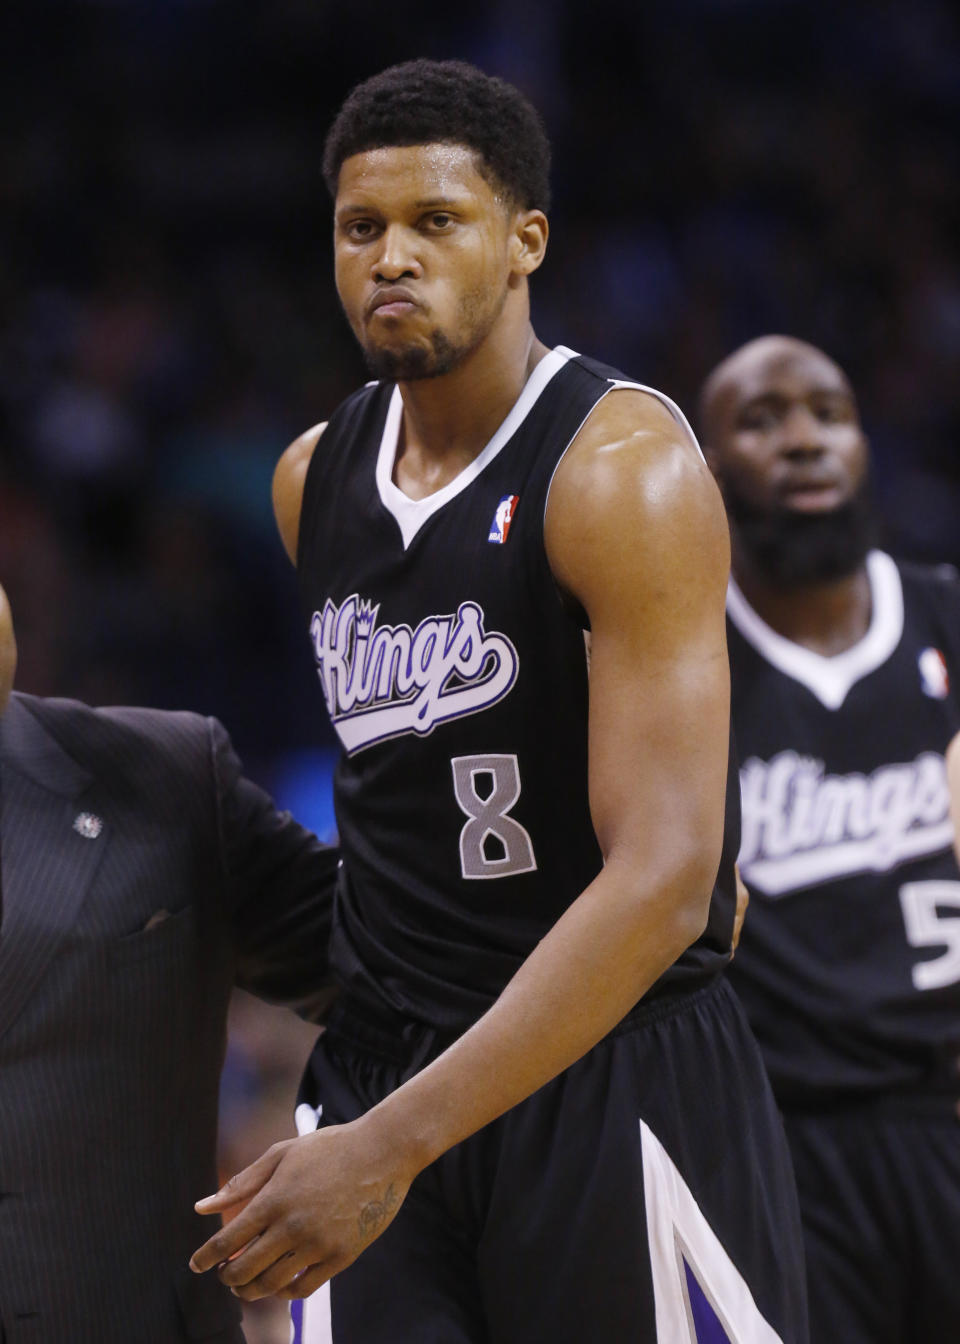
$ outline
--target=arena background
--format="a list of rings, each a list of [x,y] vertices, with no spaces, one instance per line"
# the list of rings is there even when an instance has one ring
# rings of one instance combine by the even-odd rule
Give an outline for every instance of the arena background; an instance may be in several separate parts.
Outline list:
[[[938,0],[817,4],[778,0],[674,0],[357,6],[300,0],[5,0],[0,20],[0,575],[13,603],[21,650],[19,688],[37,693],[195,709],[222,717],[253,774],[321,834],[333,832],[328,786],[333,747],[298,619],[292,573],[274,536],[267,493],[273,463],[291,437],[324,417],[365,375],[332,291],[329,202],[318,172],[323,129],[352,83],[388,64],[415,55],[467,58],[518,83],[542,110],[555,148],[553,231],[547,264],[532,284],[537,333],[612,362],[692,408],[700,379],[733,345],[765,331],[787,331],[823,345],[852,375],[873,447],[888,546],[901,556],[960,562],[960,30],[953,7]],[[289,1129],[293,1082],[314,1034],[285,1015],[238,999],[224,1084],[223,1168],[235,1169]],[[249,1314],[249,1344],[287,1338],[270,1307]]]

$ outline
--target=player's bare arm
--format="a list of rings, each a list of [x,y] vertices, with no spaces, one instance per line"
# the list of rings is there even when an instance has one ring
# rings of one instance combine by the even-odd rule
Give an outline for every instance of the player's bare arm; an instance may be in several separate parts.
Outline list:
[[[306,431],[291,443],[280,458],[274,472],[272,486],[273,507],[278,529],[285,549],[292,563],[296,564],[297,549],[302,501],[307,471],[317,443],[326,426],[324,421]]]
[[[749,893],[740,873],[739,866],[735,864],[734,868],[736,888],[736,905],[734,925],[731,943],[731,953],[735,952],[738,945],[749,904]]]
[[[960,861],[960,732],[951,741],[946,754],[947,775],[950,800],[950,808],[954,829],[954,844],[957,855]]]
[[[0,586],[0,713],[2,713],[9,699],[13,686],[17,657],[17,652],[10,606],[2,586]]]
[[[616,1025],[703,929],[721,850],[730,699],[723,615],[729,540],[718,492],[693,443],[663,407],[643,393],[618,389],[596,408],[558,468],[545,522],[547,553],[558,582],[586,609],[592,632],[589,745],[591,817],[606,861],[601,872],[541,941],[485,1016],[435,1062],[355,1122],[277,1145],[199,1208],[208,1213],[246,1204],[241,1213],[192,1257],[198,1272],[221,1264],[220,1276],[247,1300],[273,1293],[302,1298],[347,1266],[391,1220],[415,1175],[445,1151],[508,1110],[575,1061]]]

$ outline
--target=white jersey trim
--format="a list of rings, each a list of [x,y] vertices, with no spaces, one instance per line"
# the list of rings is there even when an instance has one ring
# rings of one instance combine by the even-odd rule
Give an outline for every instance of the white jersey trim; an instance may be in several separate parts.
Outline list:
[[[648,394],[661,402],[680,425],[684,428],[701,458],[705,460],[697,438],[688,420],[678,405],[664,393],[648,385],[626,380],[611,379],[608,387],[592,406],[572,436],[558,459],[551,476],[546,493],[544,505],[544,523],[545,523],[551,490],[556,474],[570,447],[576,438],[586,421],[610,392],[619,389],[637,390]],[[556,346],[556,352],[561,353],[569,359],[580,358],[579,353],[566,346]]]
[[[559,346],[546,355],[534,368],[515,403],[493,436],[477,457],[447,485],[422,499],[416,500],[409,497],[392,480],[400,431],[403,406],[399,385],[394,389],[385,422],[376,467],[377,490],[382,503],[398,524],[406,550],[426,521],[436,512],[473,482],[502,449],[524,421],[548,383],[573,355],[564,348]]]
[[[904,619],[902,582],[896,564],[887,553],[876,550],[867,554],[866,567],[871,592],[872,612],[869,629],[862,639],[850,648],[834,656],[824,656],[791,641],[774,631],[749,604],[731,575],[727,598],[727,614],[743,637],[776,669],[807,687],[828,710],[838,710],[855,684],[882,666],[892,655],[902,639]]]
[[[630,380],[611,379],[608,392],[619,389],[639,390],[650,395],[662,403],[674,418],[685,429],[702,459],[704,455],[690,423],[680,407],[667,395],[654,387]],[[564,346],[557,346],[555,350],[570,359],[580,358],[579,352]],[[601,396],[591,411],[603,400]]]

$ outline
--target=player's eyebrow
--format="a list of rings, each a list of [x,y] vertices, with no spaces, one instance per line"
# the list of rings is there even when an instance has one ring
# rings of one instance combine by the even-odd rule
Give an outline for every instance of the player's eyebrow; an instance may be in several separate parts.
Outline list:
[[[353,200],[347,200],[337,206],[336,211],[337,215],[345,213],[371,213],[375,214],[381,212],[381,206],[375,198],[369,197],[365,198],[361,197]]]
[[[413,202],[412,209],[419,211],[434,209],[447,209],[461,205],[463,200],[448,196],[434,196],[426,198],[422,198]],[[337,208],[335,215],[336,219],[344,218],[359,214],[379,214],[377,207],[367,204],[346,202]]]
[[[450,207],[459,204],[456,198],[441,196],[420,199],[414,203],[414,208],[419,210],[434,209],[444,207]]]
[[[852,391],[840,386],[828,386],[822,385],[813,389],[810,394],[811,398],[832,399],[849,403],[853,403],[854,399]]]
[[[357,203],[345,203],[337,208],[335,215],[336,219],[357,214],[364,214],[375,213],[374,209],[368,205]]]
[[[787,400],[784,394],[774,390],[764,390],[751,395],[739,404],[738,410],[746,410],[757,406],[770,405],[774,406],[781,405]]]

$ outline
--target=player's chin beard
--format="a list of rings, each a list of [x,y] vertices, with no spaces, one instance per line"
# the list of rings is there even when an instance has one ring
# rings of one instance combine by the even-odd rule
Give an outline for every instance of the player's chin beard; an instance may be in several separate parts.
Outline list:
[[[372,374],[378,379],[394,381],[410,381],[438,377],[451,372],[467,357],[473,347],[463,347],[454,345],[441,330],[437,329],[430,333],[429,346],[418,345],[396,348],[365,346],[364,353],[367,364]]]
[[[871,481],[867,477],[847,503],[827,513],[803,513],[786,507],[761,512],[728,486],[725,492],[725,502],[738,541],[757,573],[776,586],[791,588],[841,579],[857,571],[868,553],[878,542],[880,531]]]
[[[462,339],[456,344],[438,327],[431,331],[426,344],[412,344],[404,347],[386,348],[365,344],[364,351],[367,364],[374,376],[380,379],[406,382],[440,377],[451,372],[461,365],[487,338],[503,310],[507,300],[508,290],[505,285],[497,302],[492,303],[484,290],[474,290],[462,295],[459,305],[457,326]]]

